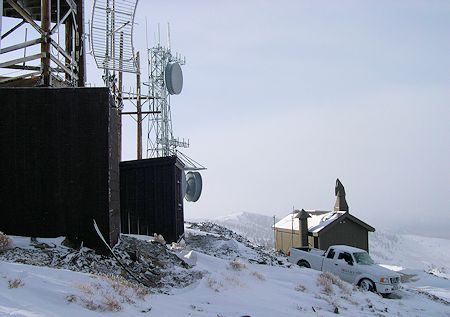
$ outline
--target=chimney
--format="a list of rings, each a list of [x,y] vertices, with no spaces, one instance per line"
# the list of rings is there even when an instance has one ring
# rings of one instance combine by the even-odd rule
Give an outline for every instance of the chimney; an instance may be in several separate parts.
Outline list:
[[[334,211],[349,211],[349,208],[345,197],[346,195],[345,190],[343,185],[338,178],[336,181],[335,192],[336,200],[334,208]]]
[[[308,221],[307,219],[311,217],[303,208],[301,211],[296,214],[295,218],[299,218],[299,224],[300,242],[300,246],[303,247],[308,247]]]

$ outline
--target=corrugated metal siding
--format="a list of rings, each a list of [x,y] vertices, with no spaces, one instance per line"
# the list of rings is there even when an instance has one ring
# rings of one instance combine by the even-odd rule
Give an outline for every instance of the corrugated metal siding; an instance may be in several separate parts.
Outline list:
[[[323,234],[319,233],[319,248],[325,250],[331,245],[342,244],[357,247],[368,251],[368,231],[359,225],[349,219],[345,219],[339,223],[331,228]]]
[[[119,227],[117,215],[119,213],[118,163],[112,154],[117,144],[117,130],[113,123],[117,114],[111,107],[109,91],[105,88],[0,88],[1,111],[0,122],[0,138],[2,162],[0,166],[0,213],[0,230],[10,234],[41,237],[68,236],[73,240],[82,241],[88,246],[101,249],[101,243],[92,226],[92,218],[96,219],[107,240],[112,244],[117,241],[118,232],[113,229]]]
[[[167,242],[174,242],[184,235],[183,197],[181,191],[181,179],[183,171],[182,163],[174,156],[159,158],[121,162],[120,167],[121,211],[122,233],[126,233],[152,235],[156,233],[163,235]]]

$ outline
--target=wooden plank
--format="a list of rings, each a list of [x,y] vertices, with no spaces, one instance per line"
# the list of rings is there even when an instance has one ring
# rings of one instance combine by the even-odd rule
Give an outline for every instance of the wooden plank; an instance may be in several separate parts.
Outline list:
[[[35,72],[31,73],[20,76],[15,77],[7,78],[0,80],[0,84],[3,84],[14,81],[27,78],[30,77],[32,77],[40,75],[40,72]]]
[[[0,54],[2,54],[10,52],[27,47],[35,45],[41,43],[42,39],[41,38],[37,38],[39,39],[32,40],[14,45],[0,49]]]
[[[50,59],[57,64],[60,68],[64,70],[64,72],[68,74],[73,78],[77,80],[78,80],[78,76],[74,73],[68,68],[60,61],[55,57],[52,55],[50,55]]]
[[[35,54],[33,55],[20,58],[5,62],[0,64],[0,68],[8,68],[8,67],[16,64],[30,61],[42,58],[42,55],[46,55],[43,53],[38,53],[40,54]]]

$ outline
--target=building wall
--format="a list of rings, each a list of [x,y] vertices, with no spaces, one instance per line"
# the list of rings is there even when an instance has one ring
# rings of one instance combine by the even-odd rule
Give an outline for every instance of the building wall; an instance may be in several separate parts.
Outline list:
[[[324,233],[319,233],[319,244],[318,248],[325,250],[331,245],[341,244],[346,245],[353,246],[359,248],[364,249],[368,251],[368,231],[364,228],[352,221],[348,219],[342,219],[339,223],[332,227]]]
[[[116,244],[119,234],[119,192],[118,173],[119,165],[117,153],[118,136],[117,131],[117,111],[111,107],[113,103],[108,89],[104,88],[0,88],[0,108],[2,112],[0,119],[0,143],[2,147],[2,162],[0,166],[0,230],[8,234],[39,237],[49,237],[66,236],[75,242],[83,242],[86,246],[99,249],[104,247],[93,227],[94,218],[110,246]]]
[[[183,197],[181,188],[183,172],[183,166],[176,156],[171,157],[167,157],[130,161],[120,162],[121,229],[121,233],[141,234],[146,235],[161,234],[167,242],[176,242],[184,235]]]
[[[285,229],[281,229],[277,228],[275,229],[276,249],[278,251],[280,251],[286,254],[291,247],[299,247],[301,246],[301,242],[300,235],[299,231],[296,230],[295,229],[293,235],[291,230]],[[309,236],[308,239],[309,246],[313,247],[314,245],[314,238],[311,236]],[[293,240],[293,245],[292,243]]]

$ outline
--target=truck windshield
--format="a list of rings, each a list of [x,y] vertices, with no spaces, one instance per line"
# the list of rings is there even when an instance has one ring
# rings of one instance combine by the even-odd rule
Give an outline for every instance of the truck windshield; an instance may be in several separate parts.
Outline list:
[[[371,258],[367,252],[360,252],[356,253],[353,253],[355,259],[358,264],[367,265],[375,264],[374,263],[374,262]]]

